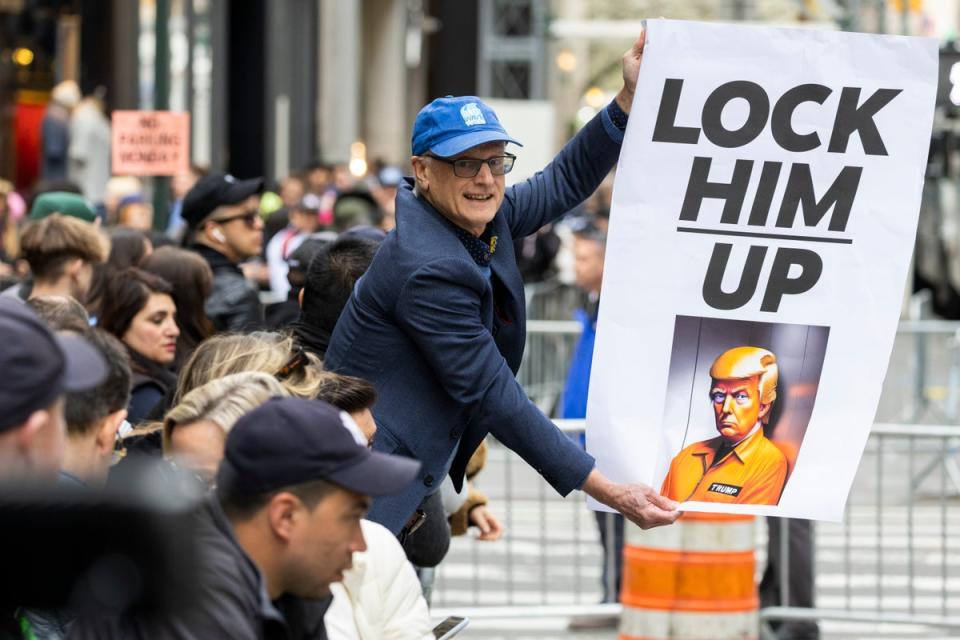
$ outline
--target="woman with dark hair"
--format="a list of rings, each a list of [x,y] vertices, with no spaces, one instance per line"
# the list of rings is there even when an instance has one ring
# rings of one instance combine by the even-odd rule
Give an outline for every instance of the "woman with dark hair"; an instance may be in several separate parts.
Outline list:
[[[215,328],[204,309],[205,302],[212,290],[212,272],[207,262],[198,254],[194,252],[170,246],[157,248],[144,262],[142,268],[146,271],[161,277],[171,285],[173,290],[172,295],[177,311],[177,323],[180,329],[175,362],[177,367],[187,360],[198,344],[215,333]]]
[[[170,367],[175,359],[177,342],[180,332],[175,319],[177,310],[171,294],[172,288],[168,282],[156,275],[132,267],[117,272],[108,282],[103,300],[99,326],[121,340],[126,346],[130,356],[133,375],[133,388],[128,414],[128,421],[136,425],[157,403],[163,400],[168,390],[176,386],[176,376]]]
[[[123,227],[115,227],[108,230],[111,243],[111,249],[107,264],[119,270],[129,267],[138,267],[153,252],[153,245],[147,234],[140,230]]]
[[[123,227],[113,227],[107,231],[110,241],[110,249],[109,256],[106,262],[94,266],[92,284],[86,299],[85,306],[92,317],[99,317],[101,307],[108,283],[116,274],[120,270],[130,267],[139,267],[146,257],[152,253],[153,249],[152,242],[142,231]]]

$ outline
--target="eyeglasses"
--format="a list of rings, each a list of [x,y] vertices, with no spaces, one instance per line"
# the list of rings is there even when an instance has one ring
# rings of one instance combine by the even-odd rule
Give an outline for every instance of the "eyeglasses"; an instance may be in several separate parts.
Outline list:
[[[513,167],[517,156],[510,154],[506,154],[485,159],[469,158],[470,157],[453,160],[433,155],[426,156],[453,166],[454,173],[457,177],[466,178],[473,178],[478,174],[484,164],[489,166],[492,175],[497,176],[503,175],[510,172]]]
[[[211,221],[220,224],[226,224],[238,220],[242,220],[247,228],[254,229],[259,215],[257,211],[248,211],[234,216],[223,218],[215,218]]]
[[[174,471],[176,478],[182,482],[187,483],[184,485],[191,489],[199,487],[204,490],[211,491],[215,490],[217,486],[216,481],[216,474],[211,476],[189,466],[179,462],[174,458],[168,458],[167,462],[170,468]]]

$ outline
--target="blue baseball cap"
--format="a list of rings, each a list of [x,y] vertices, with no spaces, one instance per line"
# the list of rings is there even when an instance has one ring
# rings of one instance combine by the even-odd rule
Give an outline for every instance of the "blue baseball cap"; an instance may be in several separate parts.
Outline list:
[[[508,135],[492,109],[475,96],[464,96],[458,97],[448,96],[436,99],[421,109],[415,120],[412,137],[412,154],[418,156],[430,152],[437,156],[447,158],[458,154],[471,148],[490,142],[508,142],[521,146],[520,142]]]

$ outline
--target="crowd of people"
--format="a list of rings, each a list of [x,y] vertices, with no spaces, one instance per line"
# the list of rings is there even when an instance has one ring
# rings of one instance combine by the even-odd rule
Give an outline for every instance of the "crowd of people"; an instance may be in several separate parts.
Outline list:
[[[76,638],[432,638],[429,605],[432,574],[455,536],[475,526],[482,541],[498,540],[504,527],[471,479],[483,471],[488,434],[519,454],[563,496],[578,488],[643,528],[671,524],[679,515],[675,503],[645,485],[616,483],[603,475],[580,444],[561,433],[529,399],[515,378],[525,342],[524,284],[553,270],[565,236],[570,239],[576,283],[584,294],[583,335],[557,415],[582,418],[600,290],[607,210],[602,200],[622,142],[642,57],[643,37],[623,56],[623,87],[615,99],[576,135],[542,172],[507,189],[504,181],[516,158],[505,145],[519,143],[504,130],[492,109],[475,97],[439,98],[423,108],[412,127],[412,179],[386,166],[357,181],[343,166],[313,165],[268,190],[262,179],[243,179],[196,168],[172,181],[172,205],[165,230],[155,231],[154,213],[138,179],[107,176],[101,192],[52,174],[24,198],[0,181],[1,234],[0,353],[0,471],[7,484],[27,481],[88,498],[133,485],[141,469],[159,467],[159,490],[188,487],[199,498],[184,532],[196,553],[190,602],[161,614],[106,598],[11,602],[0,609],[0,637]],[[622,545],[623,518],[599,521],[605,545]],[[71,98],[53,114],[70,122]],[[97,581],[78,575],[78,585]]]
[[[17,606],[6,612],[5,626],[39,638],[177,635],[189,627],[192,637],[338,637],[343,638],[430,637],[429,599],[434,567],[444,558],[451,538],[477,526],[479,540],[497,540],[504,530],[481,492],[468,482],[483,468],[487,448],[482,436],[466,457],[460,483],[440,479],[441,490],[418,499],[415,523],[401,531],[364,518],[370,498],[410,487],[420,463],[408,462],[414,455],[370,452],[377,428],[372,412],[380,389],[363,378],[335,373],[325,362],[338,319],[394,223],[393,202],[400,177],[388,167],[374,189],[365,190],[332,167],[316,165],[267,192],[261,179],[243,180],[197,169],[173,181],[173,203],[166,231],[153,231],[153,214],[137,178],[110,177],[103,194],[115,194],[94,205],[81,186],[66,180],[40,181],[14,214],[19,196],[6,182],[0,208],[4,245],[0,337],[30,349],[29,353],[6,351],[1,366],[9,370],[26,364],[43,375],[24,378],[25,385],[46,390],[43,398],[16,385],[6,385],[1,410],[12,416],[0,437],[7,479],[31,478],[95,493],[128,481],[139,460],[159,459],[209,493],[192,536],[201,549],[198,580],[203,590],[193,609],[158,620],[86,617],[67,602],[55,607]],[[254,442],[268,423],[271,442],[288,437],[288,450],[260,451],[234,473],[257,476],[261,485],[222,497],[237,479],[223,469],[241,425],[249,423]],[[516,244],[516,262],[529,279],[550,272],[560,248],[557,233],[549,226]],[[326,508],[315,542],[297,518]],[[329,473],[349,459],[363,464],[347,479]],[[318,457],[330,459],[318,466],[298,429],[310,428]],[[294,432],[286,436],[276,427],[279,415]],[[335,430],[342,430],[341,451],[332,450]],[[347,523],[333,533],[331,516]],[[391,464],[399,470],[376,481]],[[295,457],[307,457],[298,475]],[[8,411],[19,402],[27,413]]]

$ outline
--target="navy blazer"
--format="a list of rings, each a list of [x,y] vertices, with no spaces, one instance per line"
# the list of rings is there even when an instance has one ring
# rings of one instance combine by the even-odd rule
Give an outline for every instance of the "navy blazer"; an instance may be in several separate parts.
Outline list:
[[[497,240],[489,276],[476,264],[456,234],[454,225],[415,193],[410,178],[402,185],[396,200],[396,230],[387,236],[366,274],[359,281],[334,330],[324,362],[329,369],[370,380],[379,394],[373,411],[378,428],[373,445],[376,450],[414,457],[423,463],[418,480],[399,495],[375,499],[369,517],[397,534],[424,497],[437,490],[447,472],[459,490],[468,459],[489,432],[533,466],[562,496],[581,486],[594,465],[594,461],[535,407],[515,378],[525,347],[525,303],[522,282],[514,254],[513,239],[529,235],[588,198],[616,163],[623,135],[604,110],[573,138],[547,167],[528,180],[508,188],[490,229]],[[499,305],[494,309],[494,286]]]

